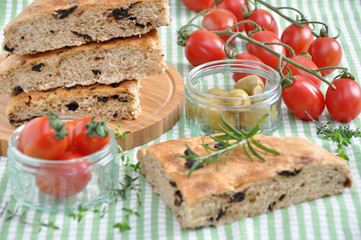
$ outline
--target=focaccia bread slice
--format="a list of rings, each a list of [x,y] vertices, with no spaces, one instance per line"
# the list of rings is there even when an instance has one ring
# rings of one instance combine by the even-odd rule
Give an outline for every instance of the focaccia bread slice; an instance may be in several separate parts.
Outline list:
[[[198,155],[205,155],[207,151],[201,146],[202,142],[210,147],[217,147],[215,142],[208,137],[196,137],[185,139],[173,140],[157,144],[141,149],[137,153],[141,171],[153,187],[154,191],[160,195],[184,228],[195,228],[212,225],[217,226],[247,217],[269,212],[275,209],[289,206],[293,204],[341,193],[352,185],[352,176],[345,160],[332,154],[324,149],[305,139],[297,137],[280,137],[256,135],[254,139],[271,148],[280,151],[279,156],[257,150],[267,161],[256,160],[252,161],[246,155],[242,147],[236,147],[230,155],[226,164],[220,162],[218,171],[215,161],[194,171],[187,177],[192,163],[187,161],[178,155],[191,154],[186,149],[186,144],[194,150]],[[222,156],[223,162],[226,156]]]
[[[107,120],[129,119],[128,120],[139,118],[141,111],[139,96],[139,80],[127,80],[116,84],[106,85],[96,84],[88,86],[75,86],[68,88],[59,88],[43,91],[32,91],[27,93],[23,92],[17,93],[10,98],[5,110],[6,115],[12,125],[18,126],[36,117],[46,115],[49,110],[56,111],[59,115],[74,116],[97,116],[102,119]]]
[[[63,47],[76,46],[82,45],[89,42],[101,42],[120,37],[127,37],[146,33],[155,28],[169,25],[170,21],[169,12],[169,5],[167,0],[62,0],[36,0],[10,22],[4,29],[4,37],[3,48],[7,51],[23,55],[63,48]]]
[[[95,43],[33,55],[20,56],[15,54],[5,55],[0,63],[0,93],[10,93],[15,90],[22,90],[26,92],[33,90],[43,90],[61,87],[70,87],[76,85],[88,85],[96,83],[109,84],[128,79],[141,79],[153,75],[159,75],[163,73],[166,67],[161,44],[158,34],[156,30],[153,30],[141,37],[137,36],[129,38],[111,40],[105,43]]]

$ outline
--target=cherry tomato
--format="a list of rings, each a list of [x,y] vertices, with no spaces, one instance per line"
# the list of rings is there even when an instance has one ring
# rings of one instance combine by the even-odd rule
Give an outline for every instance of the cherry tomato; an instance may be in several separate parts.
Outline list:
[[[254,55],[257,57],[267,65],[277,70],[279,60],[280,59],[269,52],[261,48],[250,42],[247,42],[246,46],[247,52]],[[255,32],[251,37],[251,38],[260,42],[272,42],[279,43],[281,42],[279,38],[273,32],[269,31],[258,31],[260,32]],[[285,47],[280,45],[273,44],[271,45],[266,45],[270,48],[279,53],[284,55],[286,54],[285,49]]]
[[[322,113],[325,107],[325,102],[324,97],[319,87],[316,86],[313,82],[306,78],[297,74],[295,79],[292,84],[283,88],[282,92],[282,96],[283,100],[290,112],[299,118],[305,120],[311,120],[305,112],[306,110],[313,119],[317,119]]]
[[[336,87],[336,89],[332,88],[333,87],[328,87],[326,94],[326,106],[331,116],[334,120],[344,122],[348,122],[356,118],[360,114],[361,110],[361,89],[359,85],[355,80],[348,78],[339,78],[332,82]]]
[[[311,44],[308,51],[309,53],[312,57],[312,59],[316,65],[320,68],[335,66],[337,66],[340,64],[342,56],[342,50],[340,44],[334,39],[330,37],[318,37],[320,38],[315,39]],[[324,76],[328,75],[334,71],[334,69],[329,69],[331,70],[324,70],[320,73]]]
[[[237,23],[237,20],[233,13],[226,9],[218,8],[211,10],[207,12],[203,18],[202,22],[202,26],[211,31],[216,31],[223,30],[227,29]],[[231,35],[219,35],[219,38],[220,36],[225,43]],[[237,32],[238,28],[236,27],[232,29],[233,32]],[[233,39],[230,41],[232,42],[235,40]]]
[[[234,58],[236,59],[243,60],[252,61],[260,63],[264,64],[263,63],[260,59],[253,55],[248,53],[240,53],[239,55]],[[252,74],[243,72],[237,72],[232,75],[233,79],[236,83],[239,79],[241,79],[249,75],[253,75]],[[262,77],[261,78],[264,82],[265,84],[265,79],[266,78]]]
[[[74,128],[77,123],[77,121],[73,121],[69,122],[66,122],[66,130],[68,133],[68,146],[66,150],[69,151],[73,150],[72,142],[73,136],[73,134]]]
[[[281,37],[281,41],[286,44],[290,46],[294,51],[296,56],[297,55],[301,53],[306,53],[314,39],[314,37],[312,33],[312,29],[306,24],[302,24],[303,28],[300,28],[294,24],[291,24],[284,30]],[[291,57],[291,52],[287,49],[286,48],[287,57]]]
[[[244,20],[242,8],[243,8],[246,14],[248,11],[246,3],[246,0],[222,0],[217,4],[217,8],[221,8],[226,9],[232,12],[236,17],[238,22]],[[242,24],[238,26],[239,31],[243,31],[244,29],[244,24]]]
[[[32,120],[26,124],[19,137],[19,147],[21,144],[20,150],[25,154],[32,157],[49,160],[56,159],[65,151],[68,146],[68,137],[66,136],[61,140],[57,139],[55,133],[56,131],[50,126],[48,115],[43,117],[39,117]]]
[[[96,136],[89,136],[87,125],[92,119],[94,117],[89,117],[81,120],[75,125],[73,133],[72,145],[74,150],[84,155],[88,155],[93,153],[99,150],[105,146],[109,141],[110,137],[110,136],[109,132],[105,138],[104,138],[94,135]],[[106,128],[105,124],[103,128]],[[95,120],[98,121],[97,117]]]
[[[64,198],[68,197],[73,196],[82,191],[87,185],[91,178],[91,174],[89,170],[89,165],[86,160],[79,159],[72,162],[66,162],[61,165],[58,164],[55,166],[51,164],[45,164],[39,167],[38,171],[36,175],[36,183],[40,191],[48,195],[53,196],[59,198]],[[66,151],[57,159],[58,161],[84,157],[83,155],[73,151]]]
[[[215,3],[215,0],[182,0],[183,3],[187,8],[196,12],[199,12],[203,10],[208,9],[213,7]]]
[[[286,63],[285,66],[287,66],[290,70],[293,76],[294,75],[301,75],[307,78],[313,82],[319,87],[321,86],[322,82],[320,79],[313,75],[289,63]],[[318,68],[314,62],[309,58],[305,56],[293,56],[295,57],[291,57],[290,59],[310,69],[318,69]],[[287,74],[287,70],[285,67],[283,70],[283,74],[285,75]]]
[[[192,32],[186,41],[185,46],[185,55],[187,59],[193,66],[197,66],[201,64],[216,60],[221,60],[227,57],[224,51],[224,42],[219,36],[212,32],[205,30],[197,30]]]
[[[261,28],[265,29],[268,31],[274,32],[277,37],[278,35],[278,28],[277,23],[271,14],[265,10],[261,9],[258,9],[252,12],[252,14],[245,20],[250,20],[255,22],[256,23],[261,26]],[[250,35],[250,31],[252,31],[255,29],[253,24],[249,23],[246,23],[245,26],[245,30],[248,35]]]

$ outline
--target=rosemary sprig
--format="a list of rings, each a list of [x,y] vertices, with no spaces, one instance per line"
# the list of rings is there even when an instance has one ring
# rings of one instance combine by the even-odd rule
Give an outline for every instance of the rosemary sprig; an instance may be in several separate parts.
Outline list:
[[[265,160],[256,150],[254,146],[266,152],[278,155],[279,153],[278,151],[271,149],[265,146],[253,139],[253,136],[257,134],[260,130],[260,124],[268,117],[268,113],[262,117],[262,118],[258,120],[255,126],[251,131],[247,132],[241,130],[239,131],[232,126],[220,115],[220,118],[225,127],[220,124],[219,126],[222,133],[217,135],[209,136],[212,139],[217,142],[216,147],[211,147],[203,143],[202,146],[207,152],[208,154],[204,155],[200,155],[195,152],[190,146],[186,145],[185,155],[178,155],[178,157],[184,158],[191,163],[191,167],[188,173],[188,178],[192,173],[194,171],[202,167],[206,164],[213,162],[217,162],[217,167],[221,161],[220,158],[223,154],[227,154],[224,164],[226,164],[231,153],[237,146],[242,145],[244,150],[246,154],[252,161],[254,160],[251,153],[260,160],[265,161]]]

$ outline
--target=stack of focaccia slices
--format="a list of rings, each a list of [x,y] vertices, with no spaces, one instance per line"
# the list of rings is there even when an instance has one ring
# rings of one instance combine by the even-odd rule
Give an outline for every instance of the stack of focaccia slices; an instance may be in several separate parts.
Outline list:
[[[142,79],[152,75],[161,75],[165,70],[166,66],[161,43],[156,28],[170,24],[168,0],[121,0],[105,1],[83,0],[37,0],[27,7],[4,28],[4,37],[3,48],[10,53],[0,55],[0,94],[6,94],[10,96],[6,109],[6,114],[11,124],[18,125],[35,117],[44,115],[50,110],[58,111],[60,115],[99,116],[108,120],[129,119],[136,119],[141,113],[139,97],[139,90]]]

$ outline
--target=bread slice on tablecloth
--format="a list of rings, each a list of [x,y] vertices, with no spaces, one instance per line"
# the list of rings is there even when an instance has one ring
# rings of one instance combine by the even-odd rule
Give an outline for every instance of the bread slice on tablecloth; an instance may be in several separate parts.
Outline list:
[[[4,28],[4,35],[3,48],[7,51],[22,55],[37,53],[72,46],[78,46],[90,42],[101,42],[116,38],[144,34],[157,27],[169,25],[170,21],[169,10],[169,5],[167,0],[61,0],[36,0],[26,8],[17,16]]]
[[[265,145],[280,152],[278,156],[258,150],[267,161],[256,160],[252,161],[247,157],[242,147],[235,148],[231,154],[226,164],[220,162],[218,170],[215,161],[195,171],[187,178],[192,163],[185,160],[177,155],[185,155],[186,144],[200,155],[206,155],[205,149],[201,146],[202,142],[210,147],[215,147],[215,142],[208,137],[196,137],[185,139],[173,140],[153,145],[139,150],[137,156],[140,163],[141,172],[145,175],[155,192],[160,194],[167,206],[171,208],[175,216],[180,222],[183,228],[195,228],[214,225],[218,226],[238,220],[242,218],[265,213],[275,209],[289,206],[293,204],[341,193],[352,185],[352,176],[345,160],[332,154],[324,149],[307,140],[296,137],[279,137],[256,135],[255,139]],[[226,156],[222,156],[223,162]]]

